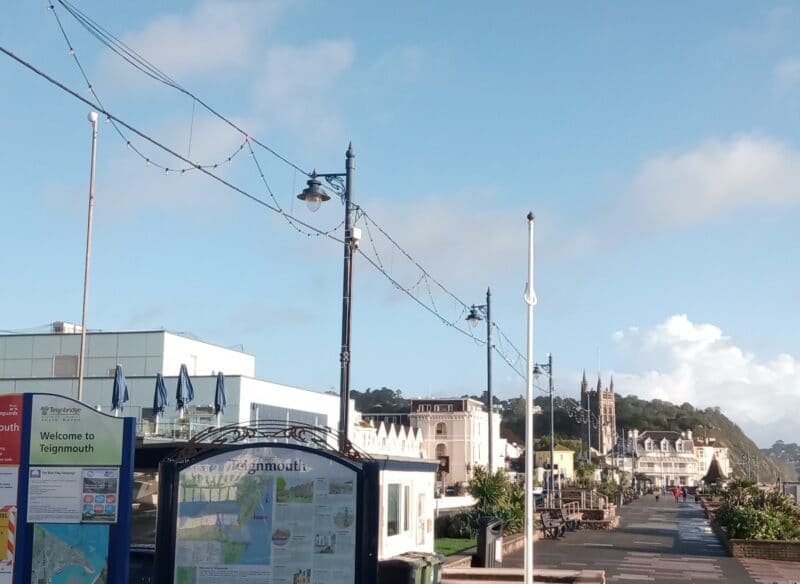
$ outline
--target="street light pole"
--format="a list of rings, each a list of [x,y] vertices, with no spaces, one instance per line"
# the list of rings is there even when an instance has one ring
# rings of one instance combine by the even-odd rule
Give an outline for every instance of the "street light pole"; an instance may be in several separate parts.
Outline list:
[[[555,470],[554,447],[554,393],[552,353],[548,353],[548,360],[546,364],[535,364],[533,369],[534,375],[540,375],[543,370],[547,372],[548,376],[549,405],[550,409],[550,465],[549,496],[552,501],[552,496],[555,490]],[[560,503],[560,479],[559,481],[559,505]]]
[[[485,305],[473,305],[466,320],[474,327],[482,319],[481,313],[485,316],[487,327],[487,402],[489,431],[488,436],[488,470],[491,475],[494,471],[494,451],[493,410],[492,375],[492,332],[491,309],[491,295],[490,288],[487,288]]]
[[[534,532],[533,465],[533,443],[534,439],[533,424],[533,413],[534,409],[533,396],[534,334],[534,307],[537,302],[534,285],[534,214],[530,211],[527,216],[528,224],[528,281],[524,297],[527,307],[526,396],[525,410],[526,414],[525,434],[526,448],[525,475],[525,523],[524,550],[524,584],[533,584],[534,554],[533,542]]]
[[[349,411],[350,389],[351,337],[352,307],[353,253],[357,247],[360,236],[359,230],[354,226],[356,207],[353,202],[354,151],[351,143],[346,152],[346,173],[320,173],[312,172],[305,188],[296,198],[305,201],[310,211],[315,212],[323,202],[330,200],[330,196],[322,188],[319,178],[324,178],[340,197],[345,207],[342,309],[342,320],[340,362],[340,403],[339,434],[339,449],[343,454],[347,451],[349,443]]]
[[[95,169],[96,157],[96,147],[98,131],[98,113],[93,111],[88,114],[88,119],[92,125],[92,135],[91,156],[88,209],[85,261],[84,284],[82,310],[81,333],[78,373],[78,389],[77,398],[79,402],[83,400],[84,371],[86,342],[86,328],[90,267],[94,196]]]

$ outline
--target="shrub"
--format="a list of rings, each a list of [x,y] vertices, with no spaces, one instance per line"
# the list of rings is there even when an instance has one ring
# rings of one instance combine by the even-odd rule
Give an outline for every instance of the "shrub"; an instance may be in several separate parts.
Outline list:
[[[725,514],[726,531],[729,537],[736,539],[781,540],[795,540],[800,539],[800,530],[788,516],[768,512],[764,510],[750,507],[731,507]]]

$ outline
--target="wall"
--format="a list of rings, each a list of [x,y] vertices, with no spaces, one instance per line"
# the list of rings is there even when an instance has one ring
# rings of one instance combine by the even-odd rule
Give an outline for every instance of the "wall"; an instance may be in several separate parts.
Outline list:
[[[743,558],[741,557],[783,561],[800,562],[800,542],[778,541],[746,540],[730,539],[728,545],[732,557]]]
[[[85,377],[105,377],[120,363],[126,376],[153,375],[160,371],[163,357],[163,342],[165,333],[160,331],[129,333],[88,333],[85,366]],[[75,356],[75,371],[73,377],[77,377],[77,358],[80,352],[80,334],[40,334],[36,335],[0,335],[0,378],[52,378],[54,373],[54,356]]]
[[[0,380],[0,393],[33,392],[53,393],[77,399],[77,379],[72,378],[31,379]],[[129,401],[124,405],[123,416],[134,416],[141,421],[142,409],[152,409],[155,384],[155,377],[131,377],[125,376],[128,387]],[[83,401],[101,411],[111,414],[111,401],[113,385],[113,379],[108,377],[84,379]],[[189,406],[200,407],[213,407],[216,386],[216,376],[190,377],[195,393],[195,398]],[[239,421],[239,386],[241,377],[225,377],[225,384],[228,404],[221,418],[222,425]],[[179,417],[175,400],[177,384],[177,377],[164,377],[169,403],[161,419],[164,429],[177,422]],[[216,424],[210,418],[205,424]]]
[[[253,404],[267,404],[279,407],[321,414],[327,417],[327,426],[334,429],[338,429],[340,400],[338,395],[326,394],[242,376],[241,390],[239,406],[239,420],[246,421],[253,419]]]
[[[226,375],[238,375],[250,377],[255,376],[255,356],[246,353],[191,339],[170,333],[165,333],[164,340],[164,358],[162,373],[173,375],[177,375],[181,364],[186,364],[190,375],[211,375],[221,371]]]
[[[378,561],[409,551],[434,552],[434,533],[433,529],[434,511],[433,505],[435,472],[430,471],[382,470],[380,474],[380,500],[378,546]],[[400,484],[399,534],[388,536],[388,496],[390,484]],[[403,520],[406,506],[409,512],[407,530]],[[404,496],[405,488],[408,488],[409,496],[407,501]]]

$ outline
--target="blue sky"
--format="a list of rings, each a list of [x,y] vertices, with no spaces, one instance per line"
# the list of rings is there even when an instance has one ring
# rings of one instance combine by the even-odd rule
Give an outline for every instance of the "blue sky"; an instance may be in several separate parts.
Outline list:
[[[800,293],[797,265],[800,188],[800,39],[800,9],[789,3],[509,3],[490,9],[481,3],[190,2],[113,5],[94,1],[75,5],[200,97],[302,168],[342,173],[348,141],[356,148],[355,198],[369,216],[463,303],[482,303],[487,285],[493,288],[493,317],[515,346],[525,349],[526,212],[537,214],[536,354],[554,353],[557,392],[576,396],[581,370],[613,377],[619,392],[706,407],[718,405],[761,444],[798,439],[791,414],[800,394],[800,342],[796,334]],[[132,154],[108,122],[100,125],[89,328],[106,330],[163,327],[255,353],[262,378],[319,390],[338,389],[341,275],[341,244],[295,232],[283,218],[194,172],[165,174]],[[4,284],[0,290],[0,329],[25,331],[55,320],[80,322],[90,135],[87,108],[4,57],[0,61],[2,234]],[[395,387],[408,396],[477,394],[485,388],[484,347],[425,312],[359,256],[355,268],[352,387]],[[104,49],[56,2],[56,10],[95,89],[110,111],[196,161],[223,160],[242,144],[242,136],[218,122],[188,98],[142,76]],[[46,1],[11,5],[0,25],[1,44],[90,98]],[[462,306],[419,279],[419,271],[372,226],[373,248],[364,224],[362,250],[448,320],[463,321]],[[340,223],[344,211],[334,200],[312,216],[293,196],[304,187],[304,176],[257,148],[255,153],[281,208],[325,230]],[[225,179],[271,202],[247,149],[217,170]],[[494,384],[499,397],[520,395],[525,383],[496,357]],[[169,159],[134,140],[157,161]]]

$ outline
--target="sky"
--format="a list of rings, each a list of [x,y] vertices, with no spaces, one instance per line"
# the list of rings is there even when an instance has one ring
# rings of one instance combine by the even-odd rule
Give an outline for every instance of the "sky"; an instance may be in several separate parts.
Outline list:
[[[245,132],[238,131],[187,95],[145,76],[96,40],[58,1],[50,11],[47,0],[9,5],[0,24],[0,45],[154,139],[257,199],[253,200],[196,170],[181,173],[182,161],[100,117],[87,327],[91,330],[168,329],[253,353],[260,378],[321,391],[338,391],[341,323],[343,206],[335,197],[313,215],[297,198],[310,170],[342,174],[349,142],[356,153],[353,193],[363,237],[353,267],[352,389],[391,387],[408,397],[480,394],[486,385],[485,324],[471,330],[464,322],[470,304],[483,304],[489,286],[498,353],[493,359],[493,393],[514,398],[526,390],[518,354],[526,344],[527,213],[536,214],[535,354],[540,363],[552,352],[556,393],[576,397],[583,371],[623,394],[722,409],[763,448],[777,440],[798,441],[795,412],[800,393],[799,270],[800,169],[800,6],[786,2],[509,2],[493,7],[477,2],[200,1],[116,3],[74,0],[72,5]],[[81,321],[91,132],[88,106],[0,54],[0,176],[1,246],[0,330],[45,331],[52,320]],[[318,237],[291,217],[328,233]]]

